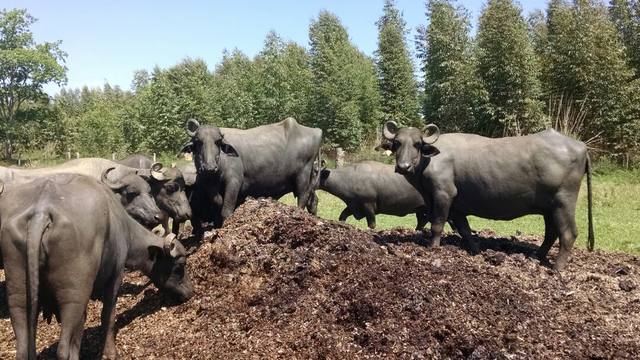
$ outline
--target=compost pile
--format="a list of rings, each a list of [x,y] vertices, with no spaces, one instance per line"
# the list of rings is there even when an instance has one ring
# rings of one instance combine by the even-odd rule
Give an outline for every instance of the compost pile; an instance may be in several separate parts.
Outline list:
[[[540,239],[524,237],[505,239],[483,230],[479,235],[480,254],[471,254],[462,247],[457,236],[449,235],[441,248],[430,250],[424,246],[423,233],[400,229],[377,232],[360,230],[337,222],[320,219],[295,208],[263,199],[246,201],[223,226],[200,244],[192,244],[189,267],[196,293],[189,302],[178,305],[151,286],[145,288],[146,278],[136,274],[128,274],[118,302],[118,354],[123,358],[193,359],[198,358],[314,358],[323,359],[381,358],[433,359],[444,358],[492,359],[551,358],[580,359],[635,358],[640,352],[640,281],[640,258],[631,255],[575,250],[571,263],[561,275],[540,264],[533,256]],[[92,358],[99,354],[102,339],[99,328],[100,302],[90,303],[81,357]],[[0,359],[15,357],[15,347],[7,309],[3,273],[0,278]],[[60,326],[39,322],[38,349],[41,358],[54,358]]]

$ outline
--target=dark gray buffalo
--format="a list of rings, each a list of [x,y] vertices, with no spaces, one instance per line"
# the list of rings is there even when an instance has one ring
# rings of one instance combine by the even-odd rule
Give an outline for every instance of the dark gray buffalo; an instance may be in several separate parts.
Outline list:
[[[359,220],[365,217],[369,228],[374,229],[376,225],[375,214],[386,214],[398,216],[403,216],[415,212],[417,220],[416,230],[423,229],[428,221],[425,204],[422,195],[411,182],[412,179],[404,175],[396,173],[394,166],[372,161],[365,161],[335,169],[322,169],[320,177],[319,188],[332,194],[344,201],[347,206],[340,214],[339,220],[344,221],[352,215]]]
[[[54,314],[61,323],[61,332],[57,351],[58,359],[78,359],[88,302],[90,298],[101,299],[103,303],[101,320],[106,336],[103,358],[116,358],[115,335],[115,316],[117,295],[122,281],[124,269],[139,270],[149,277],[158,288],[169,291],[182,301],[189,299],[193,292],[186,268],[185,250],[172,234],[164,239],[155,235],[128,216],[113,194],[103,185],[94,179],[82,175],[59,174],[43,177],[22,185],[6,184],[0,198],[0,249],[4,262],[10,316],[16,339],[17,359],[36,359],[36,326],[40,308],[49,322]]]
[[[560,237],[560,250],[554,266],[559,271],[566,265],[577,234],[575,219],[575,209],[582,178],[587,173],[588,215],[589,219],[588,236],[589,249],[593,249],[592,200],[590,163],[585,144],[567,137],[553,130],[547,130],[527,136],[492,139],[470,134],[445,134],[439,137],[439,130],[434,124],[428,125],[423,131],[412,127],[399,128],[395,122],[390,121],[384,125],[383,134],[388,143],[382,144],[392,150],[396,157],[396,171],[414,177],[419,183],[419,188],[424,198],[432,205],[430,210],[431,216],[432,246],[439,246],[444,224],[448,219],[452,221],[460,234],[466,241],[471,241],[471,233],[466,216],[471,215],[498,220],[508,220],[530,214],[543,215],[545,222],[545,237],[538,253],[541,260],[546,262],[547,253],[556,239]],[[431,145],[437,140],[438,147]]]
[[[184,174],[181,169],[174,166],[164,169],[160,163],[152,163],[152,160],[143,155],[136,154],[119,161],[117,163],[127,166],[134,166],[144,169],[150,170],[155,176],[148,177],[147,179],[151,188],[151,192],[158,205],[163,212],[161,221],[167,235],[169,232],[168,220],[173,218],[173,222],[178,224],[191,218],[192,211],[189,203],[190,187],[195,181],[195,171]]]
[[[290,192],[294,193],[300,208],[307,207],[311,212],[315,212],[314,204],[316,204],[314,188],[316,180],[311,177],[319,175],[319,170],[313,171],[315,166],[319,166],[319,156],[322,134],[320,129],[307,127],[299,124],[291,117],[277,123],[244,130],[218,127],[213,125],[200,126],[198,122],[192,119],[187,122],[187,132],[192,139],[182,150],[186,152],[192,152],[197,174],[196,186],[192,198],[203,199],[207,207],[215,207],[217,215],[214,221],[218,227],[246,197],[271,197],[277,199]],[[194,230],[200,233],[195,208],[193,215]]]

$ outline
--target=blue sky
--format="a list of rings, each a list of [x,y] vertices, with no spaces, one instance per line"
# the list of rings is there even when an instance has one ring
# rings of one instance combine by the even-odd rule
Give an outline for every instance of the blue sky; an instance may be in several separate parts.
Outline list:
[[[212,69],[220,61],[223,50],[237,48],[250,56],[255,55],[262,47],[264,38],[268,31],[275,30],[284,38],[308,47],[308,29],[310,22],[321,10],[325,9],[337,14],[348,30],[352,42],[367,54],[372,55],[377,45],[377,31],[375,23],[382,13],[383,0],[343,0],[201,1],[166,1],[134,0],[90,1],[2,0],[2,8],[25,8],[39,20],[32,28],[37,41],[62,40],[62,49],[67,52],[68,82],[67,87],[101,86],[106,82],[129,89],[133,73],[136,69],[151,69],[155,66],[168,67],[187,57],[204,59]],[[426,23],[424,0],[396,0],[411,31],[411,41],[418,25]],[[471,12],[475,25],[484,0],[463,0],[462,4]],[[525,0],[521,2],[525,13],[547,6],[545,0]],[[59,88],[50,86],[46,90],[51,94]]]

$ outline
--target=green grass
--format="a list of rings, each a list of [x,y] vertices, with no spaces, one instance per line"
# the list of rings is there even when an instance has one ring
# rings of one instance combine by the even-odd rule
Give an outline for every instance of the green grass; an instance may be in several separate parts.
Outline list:
[[[593,179],[594,219],[594,227],[596,242],[596,248],[611,251],[619,251],[640,254],[640,171],[625,171],[617,169],[606,169],[607,175],[600,174],[600,169],[596,169]],[[532,215],[509,221],[495,221],[473,217],[469,217],[471,227],[476,230],[491,229],[500,235],[507,236],[515,235],[519,233],[529,235],[544,235],[544,222],[541,216]],[[318,213],[321,218],[336,220],[346,205],[338,198],[323,191],[318,191],[319,200]],[[587,220],[586,180],[584,179],[576,211],[576,220],[578,224],[579,234],[576,244],[582,248],[586,247]],[[404,217],[381,215],[376,216],[377,229],[386,229],[396,227],[415,228],[416,224],[415,215],[411,214]],[[357,221],[351,216],[346,222],[361,228],[366,228],[366,219]],[[295,198],[290,194],[282,198],[283,202],[291,205],[295,204]]]

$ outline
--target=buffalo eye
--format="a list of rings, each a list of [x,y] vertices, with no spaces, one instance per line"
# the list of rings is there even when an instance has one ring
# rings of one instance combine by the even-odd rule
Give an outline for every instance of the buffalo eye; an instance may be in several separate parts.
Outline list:
[[[400,142],[396,140],[395,139],[392,143],[392,149],[390,150],[395,151],[400,147]]]
[[[127,201],[129,201],[130,202],[139,195],[138,193],[130,191],[129,191],[125,194]]]
[[[177,191],[177,186],[174,184],[167,184],[166,183],[165,188],[168,193],[173,193]]]

